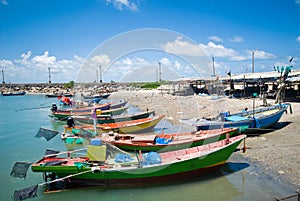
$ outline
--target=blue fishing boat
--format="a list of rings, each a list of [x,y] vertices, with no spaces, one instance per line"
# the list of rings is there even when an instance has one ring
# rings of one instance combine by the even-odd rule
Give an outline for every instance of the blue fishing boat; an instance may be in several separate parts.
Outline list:
[[[238,127],[242,133],[251,133],[264,130],[272,126],[277,123],[280,119],[282,117],[283,113],[287,111],[288,107],[290,107],[290,113],[291,111],[291,105],[288,103],[283,103],[261,108],[250,111],[244,110],[241,112],[233,114],[229,114],[229,112],[223,112],[215,119],[217,120],[212,120],[200,119],[193,123],[192,125],[196,127],[197,130],[206,130],[213,129],[222,128]]]

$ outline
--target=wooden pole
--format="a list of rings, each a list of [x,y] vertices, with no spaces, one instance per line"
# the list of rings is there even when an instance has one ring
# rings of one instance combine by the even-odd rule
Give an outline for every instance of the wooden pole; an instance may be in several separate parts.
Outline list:
[[[3,79],[2,84],[5,84],[4,75],[4,70],[2,68],[2,81]]]

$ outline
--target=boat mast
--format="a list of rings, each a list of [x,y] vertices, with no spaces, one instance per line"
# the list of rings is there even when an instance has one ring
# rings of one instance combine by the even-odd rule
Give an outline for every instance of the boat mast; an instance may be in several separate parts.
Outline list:
[[[2,84],[5,84],[4,77],[4,70],[2,68],[2,81],[3,79]]]
[[[51,80],[50,67],[48,67],[49,77],[49,82],[48,80],[49,84],[51,84]]]
[[[99,79],[99,83],[102,83],[102,67],[103,66],[99,65],[99,75],[100,73]]]

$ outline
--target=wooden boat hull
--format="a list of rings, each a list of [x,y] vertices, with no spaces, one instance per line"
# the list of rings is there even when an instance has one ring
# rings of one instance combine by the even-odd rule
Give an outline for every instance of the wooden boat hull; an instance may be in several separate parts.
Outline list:
[[[220,129],[214,130],[209,130],[205,132],[207,133],[205,134],[198,134],[200,135],[193,134],[193,136],[189,139],[184,140],[180,140],[180,138],[183,138],[185,134],[170,134],[168,135],[178,136],[179,139],[176,140],[176,137],[174,137],[173,141],[167,144],[155,144],[153,139],[152,142],[149,140],[117,140],[111,143],[123,150],[132,151],[137,151],[150,152],[148,151],[163,152],[172,151],[194,147],[203,145],[223,140],[227,137],[225,136],[231,137],[237,134],[239,129],[235,128],[229,128],[222,131]],[[201,131],[199,131],[203,133],[206,131]],[[186,134],[190,134],[191,133],[186,133]]]
[[[284,103],[286,104],[280,104],[270,107],[264,108],[258,111],[255,111],[258,113],[253,116],[253,112],[251,111],[246,114],[250,116],[248,117],[238,121],[210,121],[199,123],[193,124],[195,125],[197,130],[203,130],[214,129],[223,127],[224,128],[236,127],[240,128],[241,132],[242,133],[249,134],[257,131],[260,129],[265,129],[270,127],[278,122],[284,113],[290,105],[291,104]],[[231,116],[245,116],[247,115],[242,113],[238,113],[233,115]]]
[[[147,111],[149,112],[144,112],[130,115],[122,116],[113,116],[107,115],[105,118],[105,115],[101,115],[103,116],[97,118],[97,123],[100,124],[109,123],[122,122],[127,121],[140,119],[144,118],[148,118],[151,115],[155,115],[155,112],[153,111]],[[94,118],[90,117],[79,116],[75,116],[73,117],[75,121],[82,125],[93,125],[94,123]]]
[[[86,185],[122,186],[137,186],[155,184],[159,184],[166,181],[182,179],[192,176],[196,176],[208,171],[217,169],[220,165],[224,164],[237,147],[246,136],[244,135],[240,135],[235,137],[206,145],[175,151],[158,154],[161,158],[162,162],[159,164],[140,166],[132,164],[131,166],[119,164],[119,166],[98,166],[98,171],[93,171],[91,166],[84,166],[79,167],[73,164],[68,165],[48,166],[43,165],[45,161],[41,160],[31,166],[33,172],[51,172],[61,178],[64,177],[69,176],[68,180],[71,184]],[[66,160],[64,159],[53,159],[56,160]],[[81,172],[85,172],[85,173],[77,175]],[[66,159],[70,161],[75,159]],[[70,175],[78,174],[75,176],[71,176]]]
[[[58,119],[62,120],[66,120],[68,117],[73,116],[90,116],[92,115],[91,112],[85,112],[73,113],[66,111],[68,112],[53,112],[52,115]],[[98,116],[105,115],[119,115],[126,111],[129,108],[127,107],[122,107],[114,109],[106,110],[101,111],[101,115]]]
[[[100,128],[102,132],[108,132],[113,131],[119,133],[134,133],[141,132],[153,129],[162,119],[166,115],[158,115],[160,116],[155,116],[152,118],[148,118],[140,119],[126,122],[121,122],[111,123],[113,124],[111,127],[111,124],[101,124],[96,127],[99,128]],[[136,123],[135,121],[140,121]],[[148,119],[145,121],[143,120]]]
[[[22,96],[26,94],[26,92],[15,92],[11,93],[1,93],[2,96]]]
[[[66,93],[68,94],[46,94],[45,97],[48,98],[56,98],[64,96],[67,97],[73,97],[73,95],[71,94]]]

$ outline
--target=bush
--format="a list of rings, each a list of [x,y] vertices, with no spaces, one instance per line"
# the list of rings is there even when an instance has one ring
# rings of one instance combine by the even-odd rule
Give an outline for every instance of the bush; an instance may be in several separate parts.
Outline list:
[[[68,88],[69,89],[74,88],[74,81],[70,81],[70,82],[64,84],[64,88],[67,89]]]

